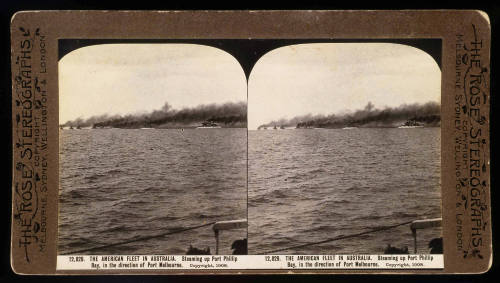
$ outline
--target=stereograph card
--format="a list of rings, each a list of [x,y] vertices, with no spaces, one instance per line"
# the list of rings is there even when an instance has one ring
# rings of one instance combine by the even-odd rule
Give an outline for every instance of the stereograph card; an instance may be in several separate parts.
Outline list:
[[[489,109],[490,105],[490,23],[485,12],[444,10],[408,11],[25,11],[14,14],[11,24],[12,111],[13,155],[11,265],[17,274],[168,274],[369,273],[440,274],[486,272],[492,264]]]

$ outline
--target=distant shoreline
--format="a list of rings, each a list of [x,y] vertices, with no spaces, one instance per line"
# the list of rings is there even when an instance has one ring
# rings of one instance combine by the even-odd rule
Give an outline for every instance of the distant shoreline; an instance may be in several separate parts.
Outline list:
[[[209,128],[187,127],[141,127],[137,128],[135,127],[131,128],[123,127],[100,127],[96,128],[88,127],[76,128],[70,129],[72,128],[66,127],[60,128],[60,130],[106,130],[113,129],[134,130],[146,130],[151,129],[158,130],[175,129],[179,130],[190,129],[209,129],[207,130],[214,129],[246,129],[246,127],[226,127],[222,126],[224,127],[214,128]]]
[[[300,130],[320,130],[318,129],[325,130],[345,130],[366,129],[406,129],[395,126],[380,126],[366,127],[360,126],[362,127],[311,127],[307,128],[303,127],[299,128],[275,129],[271,128],[265,129],[261,128],[251,129],[248,130],[257,131],[279,131]],[[428,125],[430,126],[416,127],[415,128],[416,129],[429,128],[442,128],[438,125]],[[413,128],[406,128],[407,129],[415,129]]]
[[[111,116],[107,115],[93,116],[86,119],[80,118],[60,124],[59,127],[88,128],[130,128],[134,129],[147,128],[194,128],[202,126],[207,127],[214,126],[224,128],[247,128],[247,108],[245,102],[228,102],[223,104],[217,104],[201,105],[191,108],[184,108],[180,110],[174,110],[167,102],[158,110],[143,114],[130,114],[122,116],[118,115]]]
[[[274,123],[261,125],[256,129],[288,129],[292,128],[301,129],[312,129],[316,128],[329,129],[356,128],[388,128],[409,127],[440,127],[440,117],[434,114],[433,116],[419,117],[420,119],[395,120],[389,121],[376,120],[374,119],[368,122],[362,122],[346,123],[343,121],[328,122],[320,121],[313,121],[301,122],[294,125]]]
[[[314,115],[309,114],[301,116],[297,116],[291,119],[279,119],[259,126],[258,128],[320,128],[373,128],[424,127],[439,127],[441,123],[441,115],[440,111],[441,107],[437,102],[430,102],[423,104],[404,104],[397,107],[386,107],[382,109],[377,109],[370,101],[363,109],[358,110],[344,114]]]
[[[70,129],[69,127],[64,127],[60,130],[103,130],[112,129],[135,130],[145,130],[149,129],[162,130],[181,130],[204,129],[209,129],[207,130],[215,129],[248,129],[246,127],[231,127],[209,128],[185,127],[149,127],[136,128],[114,127],[97,128],[85,127],[79,129],[77,128]],[[276,129],[276,131],[291,130],[312,130],[316,129],[331,130],[347,130],[346,127],[334,127],[330,128],[326,127],[318,127],[314,128],[296,128],[280,129]],[[397,129],[400,127],[388,126],[381,126],[377,127],[349,127],[349,129]],[[247,130],[254,131],[274,131],[274,129],[261,129],[257,128],[255,129],[249,129]],[[430,126],[418,127],[421,128],[442,128],[438,125],[436,126]]]

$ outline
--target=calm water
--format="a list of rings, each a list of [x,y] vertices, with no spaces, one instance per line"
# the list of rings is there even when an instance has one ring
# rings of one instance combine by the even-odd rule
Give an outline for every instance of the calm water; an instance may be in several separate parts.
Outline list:
[[[215,221],[246,218],[247,214],[247,159],[247,129],[169,130],[148,130],[103,129],[99,130],[60,130],[60,187],[59,254],[140,237],[153,235]],[[89,252],[85,254],[184,254],[190,245],[200,248],[210,247],[213,255],[215,251],[215,240],[211,226],[193,231]],[[247,237],[246,229],[221,232],[221,253],[231,254],[230,246],[233,241]]]
[[[441,217],[440,178],[440,128],[395,129],[360,129],[344,130],[340,129],[264,131],[249,131],[249,144],[248,206],[249,213],[249,253],[257,253],[364,231],[378,227],[418,219]],[[413,252],[413,239],[408,225],[391,230],[301,249],[284,251],[279,254],[297,254],[382,253],[387,244],[399,247],[407,246]],[[440,236],[441,228],[418,230],[419,252],[428,252],[427,244],[430,239]]]

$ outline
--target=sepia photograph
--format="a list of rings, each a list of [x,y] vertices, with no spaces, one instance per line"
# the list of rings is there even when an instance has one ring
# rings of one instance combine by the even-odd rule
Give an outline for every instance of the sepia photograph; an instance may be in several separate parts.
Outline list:
[[[434,58],[419,48],[403,44],[366,42],[368,43],[317,43],[290,45],[272,50],[260,58],[253,69],[248,82],[248,186],[249,254],[416,254],[443,253],[441,227],[441,125],[441,70]]]
[[[490,167],[491,22],[487,11],[473,10],[35,10],[13,12],[10,19],[10,91],[11,147],[10,270],[17,275],[130,275],[371,274],[485,274],[492,266]]]
[[[229,54],[217,48],[193,44],[128,44],[99,44],[79,48],[63,56],[59,62],[59,155],[60,169],[58,254],[247,254],[246,218],[247,206],[247,88],[245,75],[238,62]]]

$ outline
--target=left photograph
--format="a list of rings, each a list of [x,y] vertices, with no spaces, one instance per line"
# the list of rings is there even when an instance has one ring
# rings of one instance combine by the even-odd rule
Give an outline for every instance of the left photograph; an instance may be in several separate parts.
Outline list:
[[[237,60],[225,51],[212,47],[194,44],[154,43],[115,43],[92,45],[75,49],[59,59],[59,222],[58,255],[147,254],[247,254],[247,87],[245,74]]]

